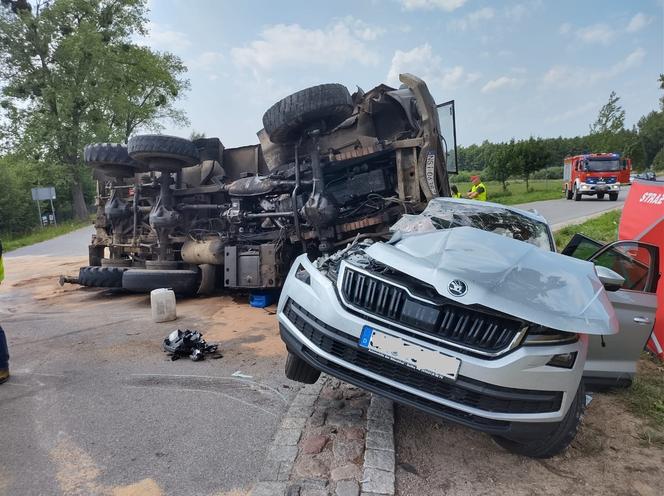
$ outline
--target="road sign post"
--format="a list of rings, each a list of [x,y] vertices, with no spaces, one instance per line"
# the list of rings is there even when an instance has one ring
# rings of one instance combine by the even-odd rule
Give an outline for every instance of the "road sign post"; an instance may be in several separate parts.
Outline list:
[[[51,187],[39,187],[31,189],[32,199],[37,202],[38,211],[40,223],[43,229],[43,223],[41,211],[40,201],[46,200],[50,201],[51,209],[51,213],[53,217],[54,224],[57,225],[56,217],[53,202],[54,199],[56,199],[56,192],[54,187],[50,186]]]

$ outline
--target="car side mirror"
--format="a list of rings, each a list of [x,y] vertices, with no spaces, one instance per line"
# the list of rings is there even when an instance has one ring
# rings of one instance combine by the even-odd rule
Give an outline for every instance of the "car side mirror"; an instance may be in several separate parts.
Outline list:
[[[602,283],[606,291],[615,291],[620,290],[626,280],[619,274],[611,269],[601,266],[596,265],[595,269],[599,279]]]

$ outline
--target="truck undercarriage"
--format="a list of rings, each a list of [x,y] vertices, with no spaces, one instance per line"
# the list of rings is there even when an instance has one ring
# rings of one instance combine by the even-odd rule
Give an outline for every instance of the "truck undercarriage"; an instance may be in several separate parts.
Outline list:
[[[449,195],[445,150],[436,106],[423,80],[404,73],[400,90],[381,85],[367,92],[359,90],[351,95],[343,85],[329,84],[308,88],[279,101],[265,113],[257,145],[226,149],[218,138],[203,138],[192,141],[169,136],[141,135],[130,138],[128,145],[92,144],[85,148],[85,163],[94,168],[98,183],[96,232],[90,245],[90,266],[81,268],[77,283],[90,286],[122,287],[134,291],[148,291],[157,287],[171,287],[181,294],[207,293],[220,288],[280,288],[294,258],[305,251],[314,257],[334,250],[359,236],[388,236],[388,227],[403,214],[421,212],[430,198]]]

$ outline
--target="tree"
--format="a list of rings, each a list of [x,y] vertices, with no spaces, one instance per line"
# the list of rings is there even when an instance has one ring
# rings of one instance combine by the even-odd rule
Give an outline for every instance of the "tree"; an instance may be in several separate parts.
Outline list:
[[[0,115],[13,128],[4,136],[19,136],[10,144],[15,148],[45,163],[65,165],[75,216],[80,219],[88,215],[82,187],[89,173],[82,166],[82,147],[90,141],[125,141],[137,127],[160,128],[159,119],[168,118],[180,124],[186,121],[183,113],[173,106],[182,91],[188,89],[188,82],[182,75],[187,71],[182,62],[172,54],[155,52],[130,42],[133,35],[145,33],[146,0],[67,0],[37,1],[28,9],[22,1],[2,0],[2,4],[10,8],[0,8],[0,69],[3,99],[0,103]]]
[[[486,167],[487,174],[489,178],[501,182],[503,191],[507,191],[507,181],[515,172],[520,166],[519,157],[516,151],[516,145],[513,138],[509,143],[502,143],[498,145],[492,161]]]
[[[617,96],[615,91],[612,91],[609,96],[609,100],[600,110],[596,120],[590,127],[591,134],[596,134],[609,132],[612,133],[616,133],[624,128],[625,112],[623,108],[618,103],[621,98]]]

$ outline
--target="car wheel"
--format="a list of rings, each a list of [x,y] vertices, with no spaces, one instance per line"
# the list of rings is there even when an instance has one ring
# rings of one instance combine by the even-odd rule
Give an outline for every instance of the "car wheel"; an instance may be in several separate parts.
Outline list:
[[[122,286],[123,273],[128,269],[124,267],[111,267],[89,266],[87,267],[80,267],[79,272],[78,283],[83,286],[92,287],[117,288],[121,288]]]
[[[125,145],[112,143],[95,143],[84,146],[84,163],[89,166],[100,171],[104,175],[111,178],[127,178],[132,177],[135,173],[145,172],[145,167],[141,164],[133,160],[129,155]]]
[[[597,196],[598,199],[602,200],[604,198],[605,194],[603,193],[598,193]]]
[[[617,201],[619,194],[617,193],[609,193],[609,197],[610,201]]]
[[[576,185],[574,185],[573,193],[573,197],[574,201],[580,201],[582,196],[580,192],[578,190]]]
[[[323,84],[299,91],[279,101],[266,111],[263,117],[263,124],[266,132],[273,143],[287,143],[297,138],[304,127],[312,123],[321,122],[324,131],[337,125],[351,115],[353,109],[352,98],[347,88],[340,84]]]
[[[199,285],[199,272],[191,270],[165,270],[143,269],[131,269],[124,272],[122,279],[122,287],[128,291],[140,293],[148,293],[155,289],[163,288],[172,289],[178,296],[190,296],[195,295]]]
[[[197,148],[194,143],[190,140],[178,137],[161,135],[140,135],[132,137],[129,141],[127,147],[130,158],[149,164],[150,170],[166,172],[176,172],[185,167],[196,165],[199,161],[199,153]]]
[[[524,442],[515,441],[499,436],[493,436],[494,440],[500,446],[513,453],[534,458],[549,458],[564,451],[569,445],[575,437],[585,409],[586,402],[584,385],[581,382],[574,399],[565,417],[556,427],[553,431],[543,437]]]
[[[285,374],[288,379],[307,384],[312,384],[316,382],[320,376],[321,372],[320,370],[314,368],[305,361],[296,355],[288,351],[285,367]]]

